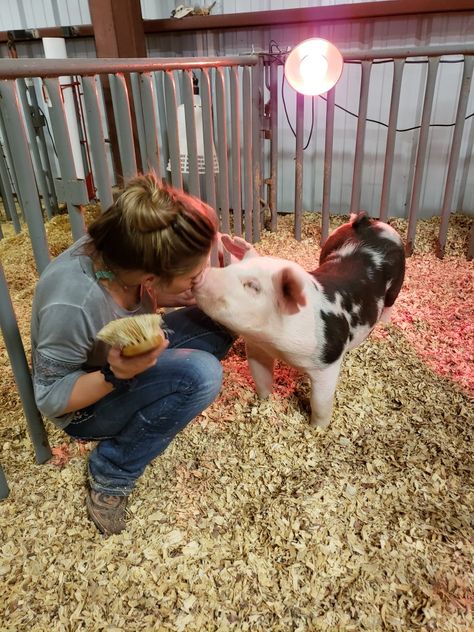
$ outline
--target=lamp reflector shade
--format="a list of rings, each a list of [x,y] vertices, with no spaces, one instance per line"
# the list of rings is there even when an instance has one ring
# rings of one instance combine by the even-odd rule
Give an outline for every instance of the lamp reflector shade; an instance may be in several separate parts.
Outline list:
[[[316,96],[324,93],[331,89],[339,80],[343,67],[343,59],[339,50],[330,42],[321,38],[310,38],[300,43],[291,51],[286,60],[284,70],[287,81],[295,90],[302,94]]]

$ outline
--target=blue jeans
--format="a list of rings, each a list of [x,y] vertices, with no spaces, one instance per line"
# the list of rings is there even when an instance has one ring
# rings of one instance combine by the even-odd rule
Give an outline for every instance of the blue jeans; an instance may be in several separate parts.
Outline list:
[[[193,419],[212,403],[218,394],[222,383],[222,367],[220,362],[234,341],[234,337],[225,329],[213,321],[196,307],[187,307],[168,313],[163,317],[169,332],[170,345],[159,357],[155,366],[138,375],[136,382],[130,390],[116,389],[93,405],[76,412],[75,417],[65,430],[71,437],[99,441],[89,458],[89,476],[92,490],[111,495],[129,495],[147,465],[156,457],[165,450],[175,436]]]

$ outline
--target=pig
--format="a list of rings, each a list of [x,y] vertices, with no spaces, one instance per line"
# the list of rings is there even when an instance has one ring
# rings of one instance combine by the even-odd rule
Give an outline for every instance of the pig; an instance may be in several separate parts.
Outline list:
[[[389,224],[369,218],[365,212],[351,215],[350,221],[333,231],[322,247],[318,268],[309,273],[294,261],[260,255],[244,240],[223,235],[220,240],[238,262],[223,268],[209,268],[193,290],[197,305],[211,317],[245,339],[249,367],[258,395],[263,399],[272,393],[274,360],[278,359],[294,367],[309,377],[311,388],[311,425],[324,428],[330,423],[336,387],[344,355],[364,341],[379,320],[388,322],[390,312],[403,284],[405,269],[404,247],[399,235]]]

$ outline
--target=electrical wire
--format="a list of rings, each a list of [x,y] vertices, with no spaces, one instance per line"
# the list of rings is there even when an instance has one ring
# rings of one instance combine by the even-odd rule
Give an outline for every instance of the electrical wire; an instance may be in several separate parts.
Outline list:
[[[283,58],[288,54],[283,51],[275,40],[270,40],[270,51],[268,54],[273,58],[271,63],[278,62],[283,65]],[[281,87],[281,96],[286,118],[291,131],[296,138],[296,133],[289,118],[284,91],[284,87],[286,79],[284,72]],[[311,140],[314,127],[315,111],[314,113],[315,99],[313,95],[312,100],[312,119],[309,137],[303,149],[307,149]],[[352,117],[359,119],[359,115],[336,103],[334,106]],[[395,131],[402,133],[421,129],[421,124],[406,128],[396,128]],[[456,123],[430,123],[428,127],[454,127]],[[381,121],[370,118],[366,118],[366,122],[368,122],[380,125],[388,129],[389,125]],[[427,64],[428,60],[406,60],[405,63],[416,64]],[[385,60],[375,60],[373,64],[393,63],[394,59],[387,59]],[[440,60],[440,63],[464,63],[463,59],[457,60]],[[466,116],[464,121],[474,117],[474,111]],[[361,65],[360,61],[355,60],[346,62],[352,64]],[[322,100],[327,101],[326,97],[318,95]],[[273,47],[276,47],[277,53],[273,53]]]
[[[51,132],[48,120],[45,114],[39,105],[38,104],[37,108],[42,115],[44,119],[46,125],[47,131],[51,141],[53,150],[56,157],[58,157],[57,151],[55,145],[54,139]]]
[[[451,127],[455,126],[455,123],[430,123],[428,127]],[[413,131],[421,128],[421,125],[411,127],[407,128],[396,128],[395,132],[402,132]],[[335,107],[356,118],[359,118],[357,114],[335,103]],[[375,120],[377,119],[366,118],[365,120],[368,122],[375,123],[384,127],[388,129],[389,125],[381,121]],[[474,116],[474,112],[465,117],[465,121]],[[322,100],[327,101],[327,98],[319,95]]]

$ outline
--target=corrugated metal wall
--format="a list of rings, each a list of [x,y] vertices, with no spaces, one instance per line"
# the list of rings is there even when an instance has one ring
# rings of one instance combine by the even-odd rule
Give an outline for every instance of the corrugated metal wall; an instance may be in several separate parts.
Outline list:
[[[0,0],[0,30],[7,30],[67,25],[79,25],[91,23],[88,0]],[[212,9],[212,14],[234,13],[321,6],[362,2],[366,0],[221,0],[217,0]],[[144,19],[158,19],[170,17],[172,10],[180,5],[191,6],[196,5],[206,7],[210,6],[213,0],[204,0],[200,2],[184,2],[180,0],[141,0],[142,15]]]
[[[334,25],[292,25],[280,27],[168,34],[147,37],[149,56],[205,56],[241,54],[251,51],[268,51],[272,40],[283,50],[310,36],[326,37],[342,49],[371,48],[474,42],[474,15],[455,14],[429,15],[339,22]],[[360,66],[347,64],[336,90],[336,103],[341,107],[336,110],[331,208],[336,212],[346,212],[350,201],[357,118],[341,109],[358,112]],[[87,0],[20,0],[14,3],[3,1],[7,7],[0,14],[0,30],[91,23]],[[421,198],[421,215],[438,214],[441,204],[453,127],[435,126],[430,129],[427,167]],[[281,100],[279,106],[279,167],[278,210],[291,211],[294,205],[294,182],[293,171],[295,140],[289,125],[295,126],[295,93],[286,85],[283,90],[289,121],[285,117]],[[319,209],[321,205],[325,115],[325,104],[320,97],[315,102],[315,123],[311,141],[305,151],[303,205],[305,209]],[[369,122],[366,135],[361,206],[376,214],[380,195],[387,129],[376,122]],[[412,168],[416,157],[418,130],[397,133],[391,202],[392,214],[405,215],[411,189]],[[419,125],[426,75],[426,63],[406,64],[404,72],[398,129],[406,129]],[[454,122],[462,65],[451,59],[440,67],[431,123],[448,124]],[[454,199],[458,210],[474,214],[474,167],[471,163],[474,146],[474,116],[466,124]],[[368,118],[383,123],[387,123],[392,84],[393,63],[385,63],[372,66]],[[341,2],[310,2],[303,0],[218,0],[212,13],[226,13],[337,4]],[[183,3],[176,1],[141,0],[144,19],[168,17],[172,9]],[[95,56],[93,40],[71,40],[66,43],[70,57]],[[21,43],[17,48],[20,56],[42,56],[41,43]],[[309,138],[312,125],[312,101],[306,98],[305,139]],[[467,112],[474,112],[474,94],[471,93]]]
[[[272,39],[284,50],[311,36],[325,37],[343,50],[474,42],[474,16],[468,17],[452,14],[448,16],[398,17],[387,19],[360,20],[332,25],[296,25],[220,32],[179,33],[149,37],[149,55],[174,55],[178,51],[183,55],[219,55],[268,50]],[[357,119],[338,107],[336,111],[331,206],[334,212],[347,212],[351,196],[353,164]],[[428,163],[421,196],[421,216],[437,215],[441,206],[453,127],[432,127],[429,136]],[[304,155],[303,208],[310,210],[321,207],[325,117],[325,103],[318,97],[315,107],[315,128],[309,145]],[[377,123],[368,123],[366,136],[361,207],[377,214],[380,197],[386,140],[386,127]],[[411,190],[412,169],[416,156],[418,130],[398,132],[390,202],[393,214],[405,216]],[[407,129],[420,124],[426,76],[426,63],[406,64],[403,79],[398,129]],[[295,141],[280,101],[279,108],[279,169],[278,210],[289,211],[294,208],[293,175]],[[447,124],[454,123],[463,63],[442,63],[439,72],[431,123]],[[472,117],[467,123],[455,191],[456,208],[474,215],[474,165],[470,165],[474,144],[474,125]],[[368,118],[387,124],[392,87],[393,62],[372,66],[368,111]],[[359,98],[360,66],[347,64],[336,89],[336,104],[353,113],[358,111]],[[284,92],[290,123],[295,126],[295,93],[286,85]],[[305,98],[305,139],[309,138],[311,127],[311,99]],[[468,107],[468,115],[474,111],[474,91],[472,91]],[[282,71],[280,67],[279,74],[281,83]]]
[[[57,26],[63,26],[87,24],[91,23],[88,0],[1,0],[0,23],[0,30],[8,30]]]

